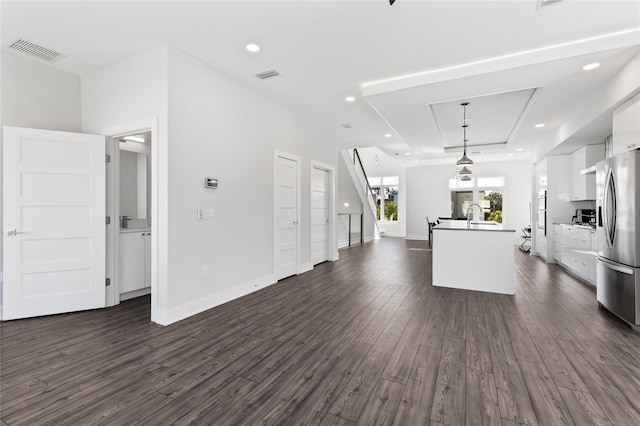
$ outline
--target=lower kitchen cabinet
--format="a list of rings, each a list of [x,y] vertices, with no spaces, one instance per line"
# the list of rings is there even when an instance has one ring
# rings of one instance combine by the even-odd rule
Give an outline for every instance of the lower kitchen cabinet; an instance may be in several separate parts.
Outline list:
[[[595,285],[596,281],[595,231],[585,227],[572,225],[556,224],[554,228],[555,236],[555,248],[556,259],[562,265],[578,276]]]
[[[133,232],[120,233],[118,260],[118,276],[119,290],[120,294],[142,289],[151,286],[150,267],[150,245],[151,233],[149,231]]]

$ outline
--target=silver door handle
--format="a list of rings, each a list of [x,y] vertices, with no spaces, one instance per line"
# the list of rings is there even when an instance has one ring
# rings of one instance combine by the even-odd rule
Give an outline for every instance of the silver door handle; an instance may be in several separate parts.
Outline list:
[[[18,234],[23,234],[26,232],[22,231],[18,231],[15,229],[11,229],[7,231],[7,236],[16,236]]]
[[[299,222],[298,221],[294,221],[293,224],[293,225],[297,225]]]
[[[631,275],[635,274],[634,273],[633,269],[626,267],[620,266],[612,263],[612,262],[605,260],[601,258],[596,259],[605,267],[612,270],[626,274]]]

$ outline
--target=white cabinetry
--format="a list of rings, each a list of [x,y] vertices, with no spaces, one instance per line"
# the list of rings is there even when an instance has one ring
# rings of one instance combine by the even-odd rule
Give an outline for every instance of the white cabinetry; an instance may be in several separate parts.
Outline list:
[[[569,225],[555,225],[555,246],[556,260],[575,274],[589,282],[595,285],[596,281],[596,258],[594,250],[595,242],[595,232],[591,229],[579,226]]]
[[[129,232],[120,234],[118,260],[118,282],[120,294],[142,289],[150,286],[150,232],[146,231],[140,232]]]
[[[627,151],[640,148],[640,93],[613,111],[613,154],[614,156]]]
[[[595,200],[596,196],[595,173],[584,174],[580,173],[585,169],[596,165],[597,162],[605,159],[605,148],[602,143],[601,145],[591,145],[585,146],[572,153],[570,157],[570,168],[571,178],[570,197],[572,201],[591,200]]]

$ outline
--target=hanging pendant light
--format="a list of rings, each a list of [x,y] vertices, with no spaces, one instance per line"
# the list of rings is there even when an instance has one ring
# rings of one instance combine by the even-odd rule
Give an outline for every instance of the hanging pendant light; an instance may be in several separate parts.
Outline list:
[[[468,126],[467,122],[466,113],[466,108],[469,103],[468,102],[464,102],[460,104],[463,106],[463,126],[462,124],[463,132],[463,156],[457,161],[456,165],[472,165],[473,161],[467,157],[466,150],[466,145],[467,141],[466,132]]]
[[[463,176],[459,179],[462,181],[471,181],[471,177],[468,175],[461,175]]]
[[[464,167],[458,171],[457,174],[460,175],[471,175],[472,173],[472,171],[468,168],[466,166],[462,166]]]

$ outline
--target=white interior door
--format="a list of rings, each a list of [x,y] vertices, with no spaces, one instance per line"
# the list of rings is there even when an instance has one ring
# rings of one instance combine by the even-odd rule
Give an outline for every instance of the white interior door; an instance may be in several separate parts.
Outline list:
[[[3,320],[14,319],[105,307],[105,138],[101,136],[21,128],[3,127],[3,183],[4,247]]]
[[[298,226],[299,222],[298,215],[299,187],[299,160],[278,155],[276,158],[275,201],[276,225],[276,278],[281,279],[297,273],[298,255]]]
[[[313,166],[311,178],[311,257],[313,265],[329,260],[329,171]]]

